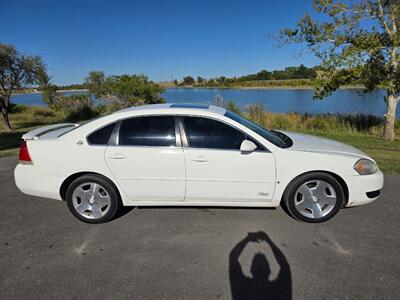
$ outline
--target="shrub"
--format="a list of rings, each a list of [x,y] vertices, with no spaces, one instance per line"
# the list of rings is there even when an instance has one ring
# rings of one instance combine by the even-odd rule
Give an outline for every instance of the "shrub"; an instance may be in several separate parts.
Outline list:
[[[88,120],[92,119],[98,116],[99,116],[99,111],[88,106],[85,106],[80,109],[72,110],[68,112],[66,117],[66,121],[72,122],[76,122]]]
[[[28,107],[26,105],[16,104],[10,104],[10,109],[9,113],[18,113],[26,111]]]
[[[238,105],[233,101],[228,101],[225,106],[226,109],[235,113],[239,115],[242,115],[242,112]]]
[[[265,116],[264,107],[262,103],[258,103],[256,104],[252,104],[248,105],[246,109],[248,113],[250,119],[255,122],[261,125],[261,126],[265,126]]]
[[[33,116],[36,118],[48,118],[55,117],[55,113],[51,110],[47,108],[44,108],[38,107],[33,110]]]

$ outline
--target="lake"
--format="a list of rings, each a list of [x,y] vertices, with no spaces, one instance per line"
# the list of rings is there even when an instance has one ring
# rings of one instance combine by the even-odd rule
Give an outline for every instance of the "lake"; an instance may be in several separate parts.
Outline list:
[[[351,114],[355,113],[368,114],[383,116],[386,110],[385,104],[383,98],[385,93],[383,89],[370,93],[364,94],[354,89],[342,89],[337,91],[332,95],[323,100],[313,100],[313,90],[291,89],[216,89],[194,88],[167,88],[163,94],[163,96],[167,102],[184,102],[205,103],[214,104],[217,96],[222,97],[225,102],[230,101],[235,101],[240,108],[245,109],[246,106],[253,103],[263,103],[266,110],[272,112],[283,113],[292,112],[321,114],[322,113],[330,113]],[[12,96],[12,103],[30,105],[46,105],[42,100],[42,94],[21,94]],[[66,95],[85,93],[84,92],[65,92]],[[398,118],[400,114],[400,105],[397,109]]]

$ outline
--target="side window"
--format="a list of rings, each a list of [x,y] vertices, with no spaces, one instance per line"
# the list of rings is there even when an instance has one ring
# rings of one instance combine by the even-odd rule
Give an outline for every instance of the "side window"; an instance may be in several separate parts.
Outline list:
[[[246,139],[246,135],[243,133],[230,126],[218,121],[206,118],[196,117],[184,117],[183,121],[188,142],[190,147],[199,148],[228,149],[226,150],[239,150],[242,142]]]
[[[90,134],[87,138],[88,143],[92,145],[107,145],[111,135],[113,131],[116,124],[117,123],[113,123],[101,128]]]
[[[120,126],[119,133],[119,145],[146,146],[176,146],[175,125],[174,116],[150,116],[148,117],[137,117],[123,120]]]

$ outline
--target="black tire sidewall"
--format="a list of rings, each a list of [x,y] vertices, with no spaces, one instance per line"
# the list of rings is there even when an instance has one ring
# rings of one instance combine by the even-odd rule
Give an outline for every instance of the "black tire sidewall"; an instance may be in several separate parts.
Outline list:
[[[104,223],[110,221],[115,215],[121,206],[121,202],[119,194],[114,184],[107,179],[98,175],[90,174],[88,175],[84,175],[76,179],[68,186],[66,194],[66,199],[67,205],[70,211],[75,217],[81,221],[86,223],[95,224]],[[75,210],[72,199],[72,195],[75,188],[86,182],[93,182],[97,183],[107,190],[107,191],[110,196],[111,203],[108,212],[102,217],[98,219],[92,219],[86,218],[82,216]]]
[[[326,173],[315,172],[303,175],[297,178],[291,182],[285,195],[285,203],[286,207],[289,212],[295,219],[306,222],[311,223],[320,223],[328,220],[335,216],[340,209],[343,205],[345,198],[344,192],[342,187],[338,181],[331,175]],[[311,180],[320,180],[325,181],[331,185],[335,190],[337,198],[336,204],[332,210],[329,214],[321,218],[315,219],[306,217],[299,213],[295,207],[295,194],[298,188],[304,183]]]

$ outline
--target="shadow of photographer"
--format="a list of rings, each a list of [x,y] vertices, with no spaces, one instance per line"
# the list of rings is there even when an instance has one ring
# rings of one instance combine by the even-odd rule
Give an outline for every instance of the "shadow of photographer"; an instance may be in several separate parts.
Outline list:
[[[259,232],[255,233],[250,233],[232,249],[229,259],[229,271],[232,299],[236,300],[267,299],[292,299],[292,288],[290,267],[282,251],[273,243],[265,232]],[[270,246],[273,254],[280,268],[279,274],[275,280],[270,281],[269,278],[271,271],[270,265],[265,255],[261,253],[256,253],[253,258],[250,271],[252,276],[249,277],[244,274],[239,260],[241,254],[248,244],[252,243],[259,243],[264,242]]]

